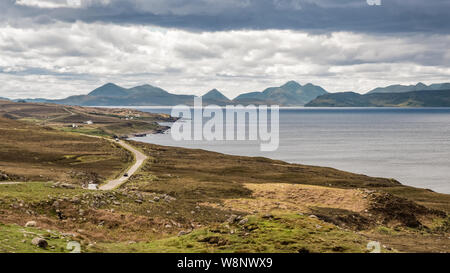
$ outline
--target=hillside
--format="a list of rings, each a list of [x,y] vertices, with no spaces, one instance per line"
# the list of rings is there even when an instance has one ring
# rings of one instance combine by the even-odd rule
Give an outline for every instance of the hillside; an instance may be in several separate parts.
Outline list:
[[[284,252],[288,253],[329,252],[367,252],[367,243],[374,240],[381,243],[383,252],[450,252],[449,228],[450,196],[426,190],[404,186],[392,179],[370,177],[329,168],[309,166],[256,157],[234,156],[205,151],[155,145],[131,141],[127,142],[149,156],[144,166],[119,189],[108,191],[91,191],[81,187],[91,180],[102,182],[123,172],[133,160],[127,152],[113,141],[56,130],[30,120],[16,120],[21,116],[39,116],[60,117],[66,108],[39,104],[29,108],[8,107],[2,115],[16,119],[0,118],[0,222],[0,252],[67,252],[66,241],[80,242],[82,252],[228,252]],[[36,236],[45,239],[49,246],[38,247],[31,243]]]
[[[304,106],[311,107],[450,107],[450,90],[443,90],[441,91],[419,91],[400,93],[372,93],[363,95],[351,92],[327,94],[319,97]]]
[[[37,126],[32,123],[5,118],[0,116],[0,173],[7,174],[8,180],[15,181],[65,181],[76,184],[82,184],[91,181],[100,181],[114,177],[132,161],[132,157],[125,151],[105,140],[63,132],[46,127]]]

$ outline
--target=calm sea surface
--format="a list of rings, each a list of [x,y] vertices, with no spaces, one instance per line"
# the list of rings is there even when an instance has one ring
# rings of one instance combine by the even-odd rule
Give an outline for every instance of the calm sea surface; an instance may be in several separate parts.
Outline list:
[[[202,141],[174,141],[169,133],[161,135],[151,135],[137,140],[156,144],[192,148],[198,148],[235,155],[256,156],[262,156],[294,163],[331,167],[352,172],[381,177],[394,178],[407,185],[431,189],[444,193],[450,193],[450,108],[418,108],[414,109],[382,108],[293,108],[280,110],[280,142],[279,149],[274,152],[261,152],[257,142],[217,141],[212,142]],[[141,111],[171,113],[171,108],[154,108],[138,107]]]

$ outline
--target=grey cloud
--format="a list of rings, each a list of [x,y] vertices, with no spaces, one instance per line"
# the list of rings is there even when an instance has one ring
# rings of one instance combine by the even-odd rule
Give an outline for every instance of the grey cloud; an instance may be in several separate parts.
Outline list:
[[[36,28],[17,28],[10,26],[0,26],[0,82],[4,83],[0,88],[0,96],[16,98],[25,94],[29,97],[45,96],[50,97],[62,97],[86,92],[105,82],[114,82],[126,86],[130,86],[148,83],[160,86],[170,91],[201,94],[213,88],[218,88],[231,98],[243,91],[253,91],[294,79],[303,83],[312,82],[323,86],[330,91],[366,91],[375,87],[396,83],[433,82],[447,81],[450,76],[450,56],[447,46],[450,42],[450,35],[424,34],[412,34],[399,37],[382,34],[375,35],[344,32],[317,34],[289,30],[193,32],[174,29],[164,29],[139,26],[77,22],[73,23],[57,23]]]
[[[382,6],[369,6],[365,0],[344,0],[340,1],[324,0],[232,0],[226,1],[216,0],[80,0],[80,6],[44,8],[33,5],[18,5],[12,0],[5,0],[0,6],[5,11],[0,18],[13,24],[16,18],[26,18],[36,23],[48,23],[56,20],[70,22],[79,20],[87,22],[109,22],[123,24],[138,24],[211,31],[238,29],[289,29],[324,32],[333,31],[346,31],[380,33],[418,32],[450,33],[450,0],[432,0],[428,1],[410,0],[382,0]]]

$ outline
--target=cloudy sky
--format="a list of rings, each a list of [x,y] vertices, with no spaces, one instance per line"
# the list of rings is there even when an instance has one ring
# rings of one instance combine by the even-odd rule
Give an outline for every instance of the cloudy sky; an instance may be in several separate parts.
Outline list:
[[[221,0],[0,0],[0,97],[19,98],[32,97],[60,98],[76,94],[84,94],[105,83],[112,82],[128,87],[146,83],[161,87],[173,93],[187,93],[200,95],[213,88],[217,88],[231,98],[242,92],[257,91],[269,86],[278,86],[289,80],[295,80],[303,84],[310,82],[321,86],[331,92],[352,91],[363,93],[375,87],[399,83],[403,84],[443,82],[450,82],[450,0]],[[381,2],[381,5],[370,5],[366,2]]]

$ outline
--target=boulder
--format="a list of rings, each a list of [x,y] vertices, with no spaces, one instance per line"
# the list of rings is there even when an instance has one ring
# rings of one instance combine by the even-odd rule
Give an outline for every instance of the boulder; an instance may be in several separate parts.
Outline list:
[[[7,174],[1,173],[0,174],[0,181],[5,181],[9,180],[9,176]]]
[[[244,225],[248,223],[248,219],[246,218],[242,218],[244,219],[240,220],[238,224],[240,225]]]
[[[270,219],[274,217],[272,214],[267,214],[261,217],[264,219]]]
[[[36,227],[37,225],[38,224],[34,221],[28,221],[25,225],[25,227]]]
[[[35,237],[32,241],[32,244],[37,246],[41,248],[46,248],[48,246],[48,242],[44,239],[39,237]]]
[[[178,234],[178,236],[181,236],[186,235],[192,232],[189,230],[187,231],[180,231]]]
[[[60,186],[61,188],[70,189],[75,189],[75,186],[70,184],[64,183],[63,182]]]
[[[236,215],[232,215],[228,218],[227,222],[230,223],[234,223],[236,220],[238,216]]]

